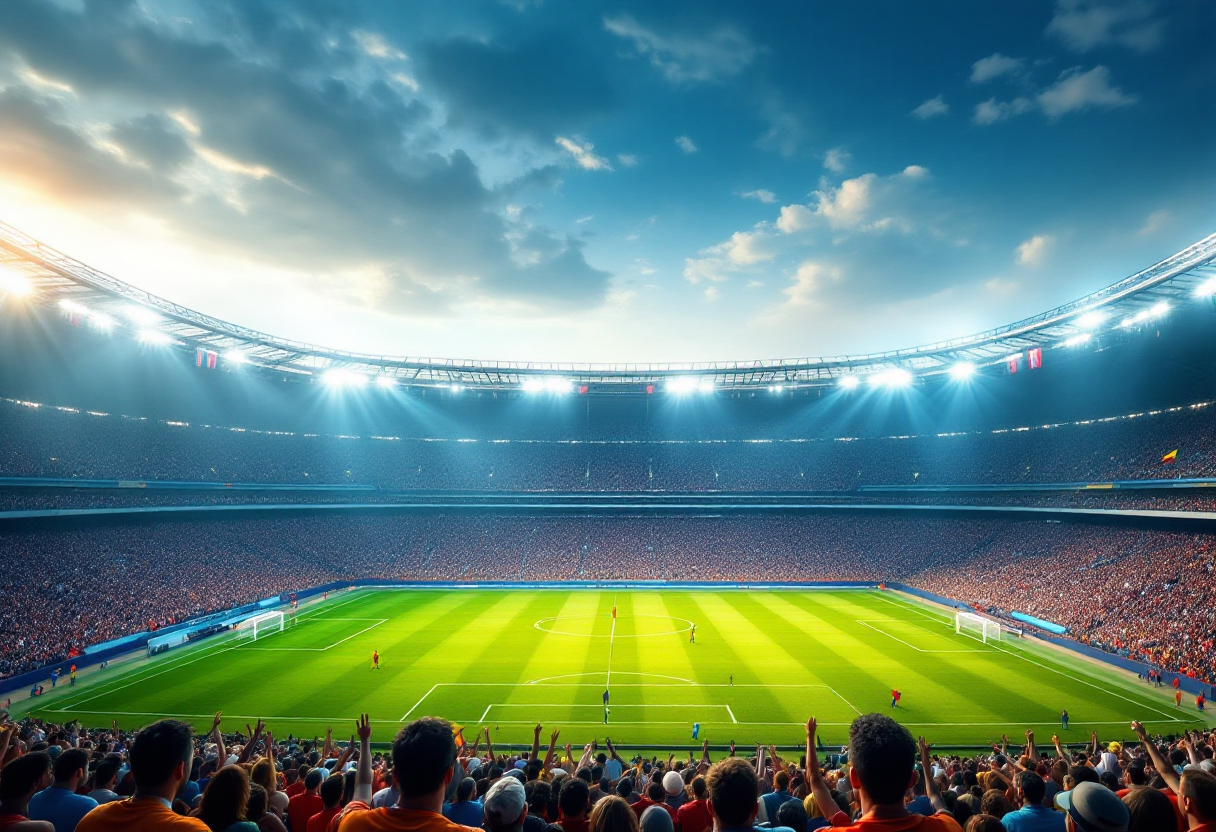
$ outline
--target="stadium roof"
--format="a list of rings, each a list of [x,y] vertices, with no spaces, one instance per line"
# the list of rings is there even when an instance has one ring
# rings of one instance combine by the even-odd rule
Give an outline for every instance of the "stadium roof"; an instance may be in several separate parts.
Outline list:
[[[1151,323],[1177,305],[1216,295],[1216,233],[1149,267],[1085,297],[1025,319],[973,335],[907,349],[860,355],[696,363],[610,364],[513,362],[488,360],[381,356],[351,352],[285,339],[214,318],[143,291],[45,245],[9,225],[0,222],[0,270],[6,273],[10,292],[19,282],[39,305],[56,306],[98,328],[123,332],[150,343],[196,355],[200,349],[215,353],[218,366],[260,368],[305,379],[324,377],[353,384],[375,381],[408,386],[561,391],[584,385],[596,391],[638,391],[650,385],[693,391],[829,386],[849,377],[876,380],[910,373],[911,378],[942,375],[961,364],[977,368],[1025,359],[1029,350],[1072,349],[1091,341],[1124,336]]]

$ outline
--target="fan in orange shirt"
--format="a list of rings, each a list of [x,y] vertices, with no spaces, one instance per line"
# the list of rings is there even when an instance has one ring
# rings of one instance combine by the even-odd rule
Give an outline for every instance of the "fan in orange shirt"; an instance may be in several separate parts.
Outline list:
[[[451,724],[445,720],[428,717],[417,720],[399,732],[392,746],[393,771],[400,790],[400,797],[396,806],[376,809],[371,808],[373,774],[370,742],[371,726],[365,713],[357,722],[360,750],[354,794],[341,815],[338,832],[477,832],[470,828],[453,823],[441,814],[445,791],[454,774],[457,750]]]

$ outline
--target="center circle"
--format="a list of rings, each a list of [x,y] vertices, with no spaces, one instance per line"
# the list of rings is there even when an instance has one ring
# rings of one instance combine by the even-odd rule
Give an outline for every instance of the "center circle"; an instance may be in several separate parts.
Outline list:
[[[606,615],[564,616],[544,618],[533,623],[535,628],[546,633],[587,638],[640,638],[682,634],[690,631],[695,624],[690,620],[672,616],[646,614],[620,615],[618,621],[631,621],[633,632],[622,632],[619,628],[613,633],[613,619]]]

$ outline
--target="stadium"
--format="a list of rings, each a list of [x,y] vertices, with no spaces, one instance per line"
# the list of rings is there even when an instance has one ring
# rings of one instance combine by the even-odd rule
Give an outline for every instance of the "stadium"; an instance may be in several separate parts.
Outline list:
[[[402,48],[347,22],[359,61],[396,62],[384,81],[333,72],[406,132],[441,111],[449,169],[424,212],[394,214],[388,250],[438,247],[440,264],[406,258],[373,279],[342,275],[334,306],[393,279],[419,309],[395,319],[384,294],[333,315],[367,316],[367,338],[301,319],[282,331],[264,299],[286,286],[240,260],[245,234],[269,247],[281,219],[300,260],[273,250],[265,260],[289,272],[327,247],[374,250],[372,206],[326,236],[304,215],[319,183],[211,146],[199,112],[144,89],[194,154],[226,178],[221,200],[241,216],[225,227],[193,190],[199,180],[145,119],[96,127],[104,97],[83,71],[0,37],[24,93],[0,84],[1,173],[0,265],[0,828],[75,830],[179,828],[263,832],[481,827],[488,832],[707,832],[711,829],[1206,830],[1216,815],[1216,547],[1216,233],[1169,247],[1154,233],[1182,219],[1163,208],[1124,247],[1112,220],[1083,248],[1084,227],[1029,237],[1013,251],[1022,276],[1076,241],[1075,259],[1036,282],[966,274],[945,290],[926,275],[951,269],[902,242],[871,271],[908,267],[893,283],[926,284],[915,309],[950,311],[949,336],[893,347],[893,316],[842,337],[829,318],[907,307],[850,296],[831,307],[844,268],[786,256],[786,239],[820,222],[826,253],[868,234],[859,252],[885,251],[878,234],[945,240],[941,197],[912,196],[931,175],[917,163],[830,183],[853,163],[845,150],[815,151],[818,191],[686,257],[681,284],[706,305],[793,273],[779,298],[801,318],[755,317],[762,329],[802,331],[815,354],[786,358],[758,334],[753,354],[719,360],[737,342],[710,312],[670,305],[673,333],[654,333],[656,353],[704,321],[702,340],[680,346],[705,360],[541,361],[493,327],[537,328],[609,356],[649,345],[627,328],[605,336],[592,319],[659,286],[649,259],[632,258],[643,280],[570,312],[554,280],[539,295],[561,313],[537,313],[496,282],[473,223],[456,236],[459,167],[479,168],[486,184],[504,157],[461,148],[540,154],[494,99],[474,97],[481,122],[440,78],[434,41]],[[558,194],[582,173],[623,174],[658,154],[608,153],[555,121],[542,145],[560,160],[483,187],[503,206],[497,235],[520,282],[594,271],[595,237],[546,230],[527,188]],[[628,14],[605,14],[593,28],[627,58],[685,97],[730,87],[781,53],[723,22],[696,42],[662,37]],[[1024,90],[975,104],[971,131],[1039,114],[1049,127],[1075,113],[1136,107],[1143,95],[1119,90],[1106,66],[1055,70],[1055,85],[1032,91],[1040,62],[996,54],[973,63],[962,90],[1002,80]],[[124,189],[82,147],[22,125],[40,99],[60,129],[79,114],[85,143],[142,176],[166,164],[180,193],[140,180],[134,200],[194,212],[128,220],[91,206],[61,233],[22,175],[71,202],[51,168],[85,178],[91,194]],[[1057,3],[1045,35],[1080,55],[1102,48],[1152,54],[1162,34],[1144,5]],[[95,12],[143,68],[167,59],[127,14]],[[447,327],[470,339],[473,358],[394,354],[365,344],[420,344]],[[69,24],[76,12],[20,2],[0,17],[27,34]],[[478,299],[477,313],[433,312],[419,287],[447,282]],[[965,330],[971,284],[999,299],[983,308],[1017,310],[998,325]],[[157,260],[170,238],[205,228],[216,252]],[[770,130],[745,146],[786,160],[811,158],[770,137],[784,123],[760,106]],[[688,131],[666,147],[680,161],[711,153],[717,133]],[[493,57],[505,78],[526,77],[529,44]],[[918,124],[949,117],[941,94],[900,115]],[[396,110],[395,96],[421,96],[443,89],[446,109]],[[559,87],[546,92],[573,119],[595,85],[573,95]],[[948,246],[985,262],[996,256],[959,230]],[[254,189],[290,191],[272,222]],[[783,197],[739,186],[732,196],[763,208]],[[250,64],[292,64],[266,41]],[[644,238],[655,216],[631,224],[617,246]],[[433,150],[400,164],[411,176],[441,157]],[[227,69],[202,75],[241,98]],[[270,83],[242,106],[273,109]],[[542,62],[582,76],[547,44]],[[407,335],[376,342],[385,315]],[[471,64],[485,40],[457,39]],[[292,30],[321,38],[321,18]]]

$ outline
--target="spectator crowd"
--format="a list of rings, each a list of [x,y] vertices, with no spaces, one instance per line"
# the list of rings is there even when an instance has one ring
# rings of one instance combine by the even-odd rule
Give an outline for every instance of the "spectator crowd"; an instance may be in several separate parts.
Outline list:
[[[86,730],[76,723],[53,725],[30,719],[0,729],[0,828],[14,832],[384,832],[728,832],[763,829],[779,832],[808,832],[828,828],[858,832],[1209,832],[1216,827],[1216,733],[1151,738],[1140,722],[1130,724],[1136,743],[1100,742],[1096,733],[1082,746],[1038,741],[1031,730],[1013,747],[1006,738],[979,756],[940,752],[884,714],[865,714],[853,721],[843,753],[825,754],[814,718],[806,722],[806,747],[788,751],[772,746],[711,751],[707,742],[699,754],[625,757],[610,738],[577,749],[559,744],[560,731],[553,731],[544,750],[540,724],[529,750],[495,750],[489,727],[468,739],[465,730],[435,717],[422,717],[400,729],[386,751],[373,750],[371,722],[363,714],[345,747],[331,739],[276,738],[261,720],[237,734],[221,732],[222,712],[206,737],[195,737],[187,724],[165,719],[137,730]]]

